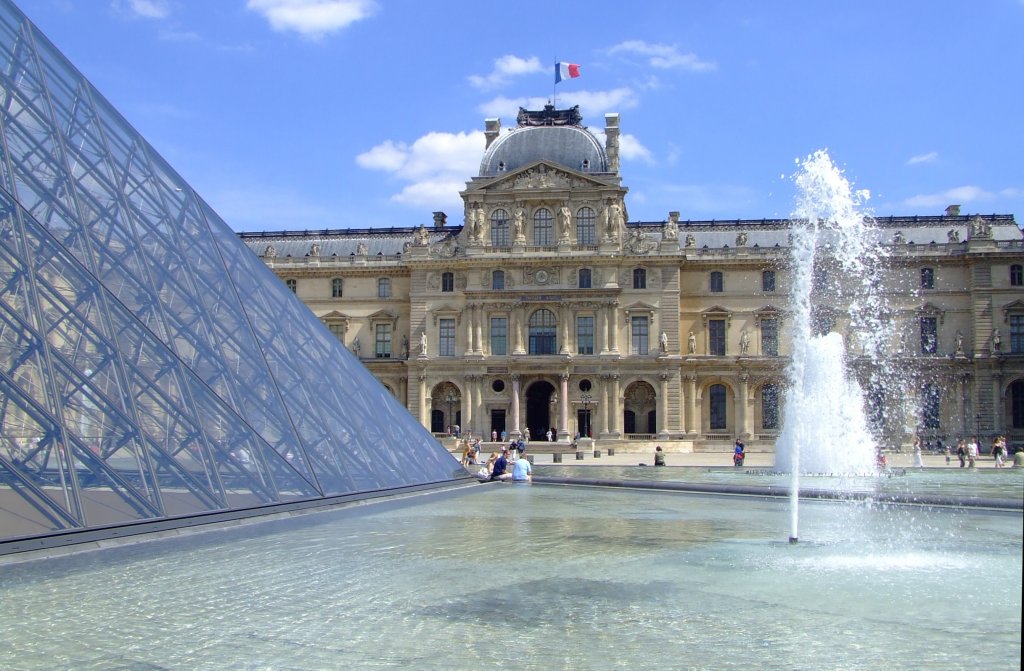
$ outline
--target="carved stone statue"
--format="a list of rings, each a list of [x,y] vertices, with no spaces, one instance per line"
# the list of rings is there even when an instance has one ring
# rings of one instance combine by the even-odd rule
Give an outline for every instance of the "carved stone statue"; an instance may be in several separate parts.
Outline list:
[[[360,355],[361,345],[358,336],[353,339],[352,345],[352,351],[358,358]]]
[[[404,358],[408,357],[409,351],[409,344],[408,337],[403,333],[401,343],[401,356]]]
[[[368,250],[367,246],[364,242],[360,241],[357,245],[356,250],[356,254],[360,256],[364,256],[367,254]]]
[[[696,350],[696,338],[692,330],[688,333],[688,354],[695,354]]]
[[[962,332],[958,331],[956,335],[956,343],[955,356],[965,356],[965,352],[963,348],[963,336]]]
[[[905,237],[901,231],[897,231],[893,237],[893,244],[905,244]]]
[[[685,238],[685,247],[692,248],[696,246],[696,242],[694,234],[687,234]]]
[[[265,258],[275,258],[277,255],[277,251],[273,245],[268,245],[265,250],[264,255]]]
[[[678,213],[672,212],[669,216],[668,220],[664,223],[662,231],[662,240],[676,240],[678,236]]]
[[[736,238],[735,243],[737,247],[742,247],[747,245],[747,233],[742,231],[737,234]]]
[[[309,252],[309,256],[314,257],[319,257],[320,253],[320,245],[316,243],[313,243],[310,248]]]
[[[611,201],[607,207],[607,220],[606,237],[610,239],[617,239],[620,232],[625,227],[625,218],[623,210],[617,201]]]
[[[949,243],[960,243],[959,232],[955,229],[950,229],[947,233],[947,239]]]
[[[668,337],[666,332],[662,331],[659,337],[659,342],[660,350],[662,354],[668,354]]]
[[[750,343],[750,339],[749,334],[747,330],[743,330],[740,335],[740,354],[745,355],[748,353]]]
[[[995,328],[992,334],[992,348],[994,352],[999,353],[1001,349],[1001,337],[999,329]]]
[[[991,236],[991,225],[979,216],[975,216],[971,221],[971,237],[986,238]]]
[[[426,357],[427,355],[428,344],[426,331],[425,330],[421,332],[420,339],[420,356]]]
[[[513,214],[512,227],[514,242],[525,242],[525,223],[526,213],[522,206],[517,206],[517,207]]]
[[[421,224],[414,234],[414,240],[413,242],[414,246],[429,246],[429,235],[426,230],[425,225]]]
[[[569,241],[571,230],[571,212],[568,207],[563,205],[558,211],[557,216],[557,221],[560,241]]]

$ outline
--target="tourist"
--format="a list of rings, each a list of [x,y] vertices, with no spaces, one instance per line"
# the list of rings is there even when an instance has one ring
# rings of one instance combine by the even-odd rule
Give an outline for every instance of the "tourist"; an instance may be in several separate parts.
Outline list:
[[[991,452],[995,462],[995,468],[1001,468],[1004,466],[1005,448],[1005,436],[999,436],[994,440],[992,450]]]
[[[529,428],[526,428],[522,433],[523,436],[525,440],[525,442],[529,442],[530,440],[530,432]]]
[[[473,449],[469,441],[465,441],[465,445],[462,452],[461,463],[464,467],[476,462],[473,458]]]
[[[513,467],[512,480],[516,482],[523,482],[532,483],[532,465],[527,457],[522,452]]]
[[[921,440],[919,436],[915,436],[913,446],[912,467],[922,468],[924,467],[922,451]]]
[[[966,453],[967,455],[966,441],[962,438],[958,441],[956,454],[957,454],[960,464],[960,468],[964,468],[966,465]]]
[[[503,481],[511,479],[512,474],[507,472],[508,462],[509,450],[506,448],[493,464],[489,479],[491,481],[498,480]]]
[[[666,466],[665,458],[665,454],[660,445],[657,445],[655,451],[654,466]]]
[[[738,439],[735,442],[733,459],[735,467],[742,467],[745,459],[745,445],[742,440]]]
[[[498,438],[498,435],[496,430],[492,429],[491,436],[491,442],[496,442]]]
[[[545,434],[546,436],[546,441],[548,442],[552,442],[552,432],[549,428]]]
[[[486,479],[490,479],[490,477],[493,472],[496,463],[499,457],[499,453],[495,451],[490,454],[485,466],[486,470]]]
[[[978,438],[974,437],[973,441],[967,444],[966,449],[966,455],[968,464],[968,468],[975,468],[977,459],[979,453],[978,446]]]

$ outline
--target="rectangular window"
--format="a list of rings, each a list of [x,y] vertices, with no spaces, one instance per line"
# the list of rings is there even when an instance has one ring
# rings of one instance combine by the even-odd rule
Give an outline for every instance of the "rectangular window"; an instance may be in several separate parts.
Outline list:
[[[724,286],[723,272],[719,271],[712,271],[710,274],[710,279],[709,286],[710,292],[718,293],[723,292]]]
[[[762,319],[760,323],[761,333],[761,354],[764,356],[778,356],[778,323],[776,319]]]
[[[920,320],[920,331],[921,353],[928,354],[933,354],[937,352],[937,319],[934,317],[922,317]]]
[[[375,327],[375,354],[376,358],[390,358],[392,350],[392,324],[377,324]]]
[[[935,281],[934,268],[926,267],[920,270],[920,285],[921,289],[934,289],[935,285]]]
[[[708,340],[709,354],[720,356],[724,356],[726,352],[725,325],[725,320],[721,319],[712,319],[708,321]]]
[[[771,270],[766,270],[762,272],[762,291],[767,292],[772,292],[776,291],[776,280],[775,271]]]
[[[633,289],[646,289],[646,270],[642,268],[637,268],[633,270]]]
[[[443,356],[450,357],[455,356],[455,320],[448,318],[439,320],[439,356]]]
[[[641,317],[635,316],[631,318],[631,354],[644,355],[648,354],[649,325],[647,317]]]
[[[594,316],[580,316],[576,318],[577,336],[577,353],[583,355],[590,355],[594,354]]]
[[[328,323],[327,325],[330,331],[340,342],[344,343],[344,337],[345,329],[344,324],[338,323]]]
[[[378,298],[386,298],[390,297],[391,293],[391,284],[389,278],[378,278]]]
[[[498,356],[503,356],[507,354],[507,341],[508,321],[507,317],[491,317],[490,322],[490,347],[491,355]]]
[[[592,274],[591,269],[587,268],[579,269],[578,278],[579,288],[592,288]]]
[[[288,289],[293,293],[297,293],[297,280],[289,278],[284,281]]]
[[[1024,286],[1024,266],[1016,264],[1010,266],[1010,286]]]
[[[1010,335],[1010,349],[1011,353],[1018,354],[1024,353],[1024,315],[1009,315]]]

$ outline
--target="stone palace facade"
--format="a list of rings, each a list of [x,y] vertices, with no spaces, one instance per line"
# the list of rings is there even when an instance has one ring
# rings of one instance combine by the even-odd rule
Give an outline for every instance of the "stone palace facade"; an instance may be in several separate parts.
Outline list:
[[[787,357],[790,220],[690,221],[673,212],[660,222],[629,222],[619,167],[619,116],[606,114],[603,143],[583,125],[578,111],[548,108],[520,112],[517,127],[502,131],[499,120],[485,121],[486,148],[478,173],[461,193],[465,206],[463,224],[449,224],[445,213],[435,212],[431,226],[239,234],[243,241],[428,429],[442,436],[456,425],[477,435],[530,433],[534,441],[552,430],[560,441],[587,434],[608,446],[656,442],[673,451],[724,449],[739,437],[753,450],[771,450],[781,425]],[[1024,443],[1024,248],[1021,231],[1012,215],[964,215],[953,205],[942,216],[878,217],[874,229],[888,256],[882,277],[899,337],[891,346],[890,368],[900,371],[900,383],[866,391],[871,419],[890,445],[906,442],[915,430],[930,441],[1005,433],[1012,443]],[[842,331],[850,320],[842,305],[820,305],[816,319],[821,329]],[[850,362],[867,385],[869,366],[849,343]]]

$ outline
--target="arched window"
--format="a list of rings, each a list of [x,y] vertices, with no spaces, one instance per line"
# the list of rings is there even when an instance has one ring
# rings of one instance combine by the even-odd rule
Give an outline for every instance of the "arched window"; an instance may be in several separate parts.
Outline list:
[[[552,221],[553,219],[551,211],[546,208],[541,208],[534,213],[533,221],[534,231],[534,244],[537,246],[551,246],[552,242]]]
[[[492,290],[503,290],[505,287],[505,275],[503,270],[493,270],[492,273],[492,277],[491,286]]]
[[[712,271],[710,274],[710,287],[709,285],[710,292],[718,293],[723,292],[724,286],[723,273],[720,271]]]
[[[1024,286],[1024,266],[1017,264],[1010,265],[1010,286]]]
[[[920,289],[934,289],[935,285],[935,279],[934,268],[927,267],[920,269]]]
[[[556,354],[556,336],[557,322],[553,313],[546,309],[537,309],[530,317],[528,322],[529,342],[529,354],[534,355]]]
[[[339,298],[343,296],[343,282],[342,278],[333,278],[331,286],[331,294],[333,298]]]
[[[581,245],[592,245],[596,244],[596,213],[591,207],[581,207],[577,212],[577,243]]]
[[[441,278],[441,292],[454,292],[454,273],[450,272],[443,272]]]
[[[646,289],[646,270],[643,268],[635,268],[633,271],[633,289]]]
[[[491,244],[495,247],[508,247],[510,244],[509,227],[509,219],[508,212],[503,209],[497,209],[492,212],[490,217],[491,237]]]
[[[1024,429],[1024,380],[1017,380],[1011,384],[1010,388],[1011,410],[1011,421],[1013,429]]]
[[[927,429],[940,429],[940,418],[941,398],[940,391],[937,385],[930,383],[923,385],[921,396],[921,422],[923,427]]]
[[[713,384],[709,389],[709,424],[711,430],[723,430],[727,428],[726,386],[719,384]]]
[[[592,288],[592,273],[590,268],[581,268],[578,273],[578,284],[579,288]]]
[[[389,278],[379,278],[377,282],[378,288],[378,298],[387,298],[391,296],[391,283]]]
[[[297,293],[297,280],[290,278],[285,280],[286,287],[293,293]]]
[[[779,386],[773,383],[763,385],[761,393],[762,415],[762,428],[766,430],[777,430],[779,427]]]

